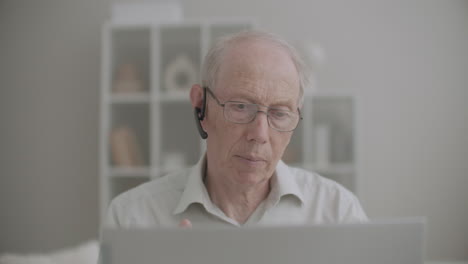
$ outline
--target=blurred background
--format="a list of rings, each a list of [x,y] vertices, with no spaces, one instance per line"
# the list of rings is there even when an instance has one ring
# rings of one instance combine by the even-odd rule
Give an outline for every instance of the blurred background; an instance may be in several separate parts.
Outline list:
[[[294,44],[317,43],[325,50],[326,60],[317,72],[317,91],[352,94],[359,98],[359,117],[356,121],[356,154],[358,158],[357,194],[370,218],[385,218],[411,216],[426,216],[428,221],[427,240],[427,258],[431,260],[468,260],[468,73],[468,0],[405,0],[385,1],[359,0],[355,1],[297,0],[282,1],[260,0],[180,0],[184,19],[199,19],[233,17],[253,18],[258,28],[278,34]],[[86,0],[44,0],[40,1],[0,0],[0,132],[0,252],[28,252],[53,250],[97,238],[99,226],[99,149],[101,57],[102,25],[110,19],[111,6],[116,3],[132,3],[136,1]]]

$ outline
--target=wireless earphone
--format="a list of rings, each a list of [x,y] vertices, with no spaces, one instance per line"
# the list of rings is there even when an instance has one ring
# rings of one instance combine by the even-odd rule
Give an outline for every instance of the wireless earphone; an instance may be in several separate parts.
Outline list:
[[[206,139],[208,136],[207,132],[203,130],[201,123],[205,116],[206,104],[206,87],[204,87],[203,90],[203,97],[202,108],[195,107],[194,111],[194,115],[197,128],[200,135],[202,139]]]

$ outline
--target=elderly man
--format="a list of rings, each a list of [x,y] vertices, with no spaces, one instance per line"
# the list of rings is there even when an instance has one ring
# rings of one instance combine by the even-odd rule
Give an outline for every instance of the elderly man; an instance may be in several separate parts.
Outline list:
[[[207,147],[206,153],[194,167],[176,172],[142,185],[119,196],[111,202],[106,224],[116,227],[142,227],[208,225],[229,225],[234,226],[321,223],[363,221],[367,218],[356,197],[337,183],[310,172],[288,166],[280,160],[301,117],[300,111],[305,80],[302,63],[293,48],[284,41],[268,33],[248,31],[223,39],[210,50],[205,59],[202,71],[202,85],[193,85],[190,92],[190,99],[195,112],[200,134],[206,139]]]

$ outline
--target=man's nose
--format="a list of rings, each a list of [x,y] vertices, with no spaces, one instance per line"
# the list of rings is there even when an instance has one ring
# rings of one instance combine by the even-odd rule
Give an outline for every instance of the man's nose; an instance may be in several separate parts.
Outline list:
[[[269,137],[269,130],[268,117],[266,112],[262,111],[258,111],[253,121],[248,124],[247,140],[253,140],[257,142],[262,144],[267,142]]]

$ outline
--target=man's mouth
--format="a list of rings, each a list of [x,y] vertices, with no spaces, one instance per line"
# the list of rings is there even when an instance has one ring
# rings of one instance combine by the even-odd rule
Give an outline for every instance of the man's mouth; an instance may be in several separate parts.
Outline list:
[[[253,164],[258,164],[258,165],[262,164],[267,161],[264,158],[255,156],[245,155],[237,155],[235,156],[242,160],[248,163]]]

